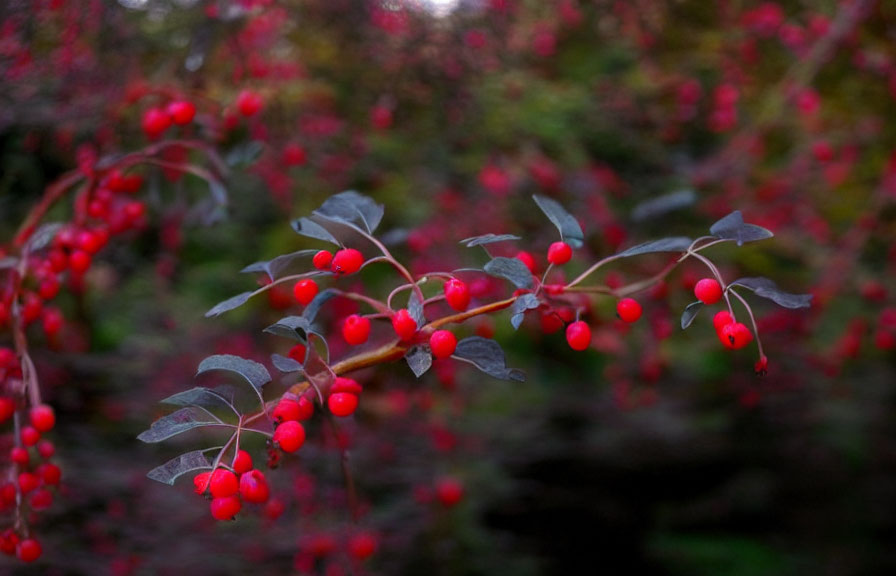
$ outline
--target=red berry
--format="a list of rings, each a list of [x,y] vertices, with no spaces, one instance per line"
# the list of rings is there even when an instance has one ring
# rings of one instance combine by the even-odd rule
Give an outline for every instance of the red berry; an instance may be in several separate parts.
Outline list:
[[[763,353],[760,357],[755,364],[754,368],[757,375],[763,376],[767,374],[768,370],[768,359]]]
[[[274,433],[273,440],[285,453],[293,453],[300,449],[304,443],[305,439],[305,431],[303,426],[297,421],[287,421],[278,425]]]
[[[392,316],[392,324],[395,332],[402,341],[407,341],[412,339],[417,330],[417,324],[416,322],[407,309],[401,309]]]
[[[641,305],[635,300],[631,298],[625,298],[617,302],[617,314],[621,320],[628,323],[632,323],[636,321],[641,317],[642,311]]]
[[[735,321],[733,317],[728,310],[722,310],[714,315],[713,321],[714,327],[717,333],[721,333],[721,331],[725,326]]]
[[[23,445],[27,447],[33,446],[37,444],[41,437],[39,431],[32,426],[26,426],[21,429],[20,436]]]
[[[212,475],[212,471],[205,471],[198,474],[193,478],[194,488],[195,492],[200,495],[205,493],[208,487]]]
[[[52,407],[46,404],[42,404],[37,406],[32,407],[30,411],[30,421],[33,427],[40,432],[47,432],[53,429],[55,425],[55,414]]]
[[[37,560],[42,555],[42,548],[39,542],[32,538],[27,538],[18,543],[16,550],[16,555],[19,560],[29,563]]]
[[[371,324],[368,318],[353,313],[344,320],[342,328],[342,333],[346,342],[351,345],[358,345],[366,342],[369,336],[371,328]]]
[[[739,322],[732,322],[723,327],[719,334],[719,338],[725,347],[731,349],[740,349],[748,345],[753,339],[753,335],[745,325]]]
[[[694,293],[698,300],[702,301],[705,305],[711,305],[716,303],[722,298],[723,292],[721,286],[718,281],[712,278],[704,278],[697,282],[694,288]]]
[[[35,470],[45,485],[56,485],[60,482],[62,474],[61,470],[57,465],[50,463],[43,463]]]
[[[579,351],[585,350],[590,346],[592,338],[590,326],[584,321],[579,320],[568,325],[566,331],[566,338],[569,345],[572,349]]]
[[[147,137],[151,139],[155,139],[165,132],[171,124],[171,118],[165,111],[158,108],[151,108],[144,113],[142,121],[142,127]]]
[[[516,254],[515,258],[523,262],[532,274],[536,274],[536,264],[533,256],[529,253],[525,251],[521,251]]]
[[[0,424],[11,418],[15,411],[15,402],[11,398],[4,396],[0,396]]]
[[[555,265],[562,265],[568,262],[572,256],[572,248],[567,243],[560,241],[562,242],[555,242],[550,245],[547,256],[549,262]]]
[[[18,534],[15,533],[11,527],[0,533],[0,551],[8,555],[15,555],[20,540]],[[13,494],[13,502],[15,498]]]
[[[54,455],[55,451],[55,447],[52,442],[44,440],[44,441],[39,442],[38,447],[37,445],[38,452],[43,459],[48,459]]]
[[[77,275],[82,275],[89,269],[92,259],[88,252],[81,250],[74,250],[69,257],[69,266],[72,272]]]
[[[167,108],[167,112],[174,124],[181,125],[189,124],[194,119],[196,112],[196,108],[191,102],[182,100],[170,102]]]
[[[359,403],[359,399],[357,395],[349,392],[337,392],[331,394],[328,398],[328,408],[333,415],[340,417],[347,417],[354,413]]]
[[[210,508],[213,518],[220,521],[229,520],[233,519],[239,512],[241,508],[241,501],[236,495],[214,498],[210,504]]]
[[[60,310],[51,307],[44,309],[41,318],[44,332],[50,339],[57,335],[62,328],[64,323],[64,319]]]
[[[378,540],[375,534],[367,532],[362,532],[352,536],[348,544],[349,552],[352,557],[359,561],[363,561],[373,555],[376,551],[378,547]]]
[[[276,423],[280,423],[290,421],[300,421],[309,419],[313,413],[313,403],[303,396],[296,400],[289,398],[282,398],[272,413],[272,417]]]
[[[318,293],[319,289],[317,283],[312,279],[304,279],[299,281],[294,285],[293,292],[295,298],[300,304],[304,306],[310,303]]]
[[[285,146],[283,153],[283,162],[288,166],[300,166],[305,164],[307,155],[305,149],[297,144],[293,143]]]
[[[459,503],[463,496],[464,492],[463,484],[458,480],[454,478],[442,478],[437,483],[435,487],[436,496],[442,505],[446,507],[452,507]]]
[[[238,95],[236,103],[238,110],[244,116],[249,117],[258,113],[261,109],[263,105],[263,101],[260,95],[252,91],[244,90]]]
[[[313,265],[316,269],[321,270],[329,270],[333,259],[333,254],[326,250],[321,250],[315,254],[312,260]]]
[[[268,484],[264,475],[261,471],[254,469],[243,474],[240,478],[240,485],[239,490],[241,498],[247,502],[259,504],[267,501],[269,497],[270,491]]]
[[[465,311],[470,303],[471,297],[469,289],[466,283],[458,279],[452,279],[444,284],[444,292],[446,300],[450,307],[457,311]]]
[[[331,386],[330,393],[334,393],[347,392],[356,395],[360,395],[363,390],[362,386],[354,379],[343,377],[337,377]]]
[[[36,474],[29,472],[21,472],[18,477],[18,485],[20,490],[23,494],[28,493],[38,488],[40,484],[40,479]]]
[[[304,363],[306,358],[307,351],[307,347],[299,342],[293,346],[289,351],[287,355],[294,360],[300,363]]]
[[[249,453],[243,450],[238,450],[234,458],[232,465],[233,471],[238,475],[244,474],[253,468],[253,464],[251,456]]]
[[[29,497],[29,506],[34,510],[46,510],[52,506],[53,498],[53,493],[49,490],[45,488],[41,488],[34,491]]]
[[[437,330],[430,336],[430,346],[432,355],[437,358],[446,358],[451,356],[455,351],[457,344],[457,339],[453,333],[447,330]]]
[[[364,261],[363,256],[360,251],[350,248],[346,248],[336,252],[332,259],[330,267],[334,273],[342,275],[352,274],[358,271],[361,267]]]
[[[209,484],[209,490],[213,498],[220,498],[234,495],[238,492],[239,486],[237,475],[232,472],[223,468],[217,468],[212,473]]]

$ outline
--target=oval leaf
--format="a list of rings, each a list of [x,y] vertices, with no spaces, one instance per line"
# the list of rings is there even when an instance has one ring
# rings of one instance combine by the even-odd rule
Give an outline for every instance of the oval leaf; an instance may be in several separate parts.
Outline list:
[[[250,291],[248,292],[244,292],[221,302],[205,313],[205,317],[210,317],[217,316],[223,313],[236,308],[248,301],[254,293]]]
[[[488,234],[472,237],[461,240],[460,243],[466,245],[466,247],[471,247],[504,241],[521,239],[521,237],[510,234],[497,235],[489,233]]]
[[[584,234],[577,219],[564,209],[559,203],[552,199],[541,195],[533,195],[533,199],[539,207],[544,213],[558,229],[563,240],[574,248],[582,247],[584,241]]]
[[[327,289],[320,291],[308,305],[303,309],[302,317],[306,318],[309,322],[313,322],[317,314],[323,305],[329,300],[339,294],[335,289],[327,288]]]
[[[321,240],[334,244],[339,245],[339,241],[324,227],[306,217],[302,217],[292,222],[292,228],[299,234],[303,236]]]
[[[291,339],[305,344],[308,333],[314,332],[310,321],[306,318],[302,316],[290,316],[279,319],[278,322],[264,329],[264,332]]]
[[[643,243],[630,248],[621,252],[616,255],[618,257],[630,257],[648,253],[671,252],[685,252],[691,245],[693,241],[687,237],[669,237]]]
[[[161,400],[161,403],[182,406],[189,406],[194,405],[208,408],[224,406],[234,410],[236,410],[229,400],[214,390],[204,387],[194,387],[194,388],[173,395]]]
[[[299,362],[292,358],[283,356],[275,353],[271,355],[272,363],[277,370],[284,373],[291,373],[298,372],[303,370],[303,365]]]
[[[237,373],[247,380],[255,389],[259,389],[272,379],[267,369],[261,364],[255,361],[233,355],[226,354],[210,356],[204,359],[198,367],[197,376],[211,370],[226,370]]]
[[[532,274],[523,262],[516,258],[496,257],[487,263],[484,267],[484,271],[490,275],[506,279],[513,283],[518,288],[529,289],[533,287]]]
[[[746,242],[750,242],[770,238],[774,236],[772,232],[762,227],[744,222],[742,214],[738,209],[729,214],[712,225],[710,229],[710,233],[718,238],[736,241],[739,246]]]
[[[785,292],[779,289],[773,280],[763,277],[747,277],[738,279],[730,283],[728,287],[735,286],[742,286],[753,291],[757,295],[771,300],[783,307],[791,309],[808,308],[811,304],[812,294],[796,294]]]
[[[152,423],[150,428],[140,434],[137,438],[145,443],[156,443],[192,429],[212,425],[221,425],[221,421],[202,409],[190,406],[183,408],[161,418]]]
[[[197,450],[183,454],[148,472],[147,477],[153,480],[170,485],[174,485],[176,479],[182,475],[197,470],[208,470],[212,469],[212,463],[205,455],[205,450]]]
[[[524,319],[525,312],[528,310],[538,308],[540,303],[537,297],[533,294],[529,293],[530,294],[524,294],[517,298],[511,306],[510,310],[512,314],[511,319],[511,323],[514,329],[518,329]]]
[[[697,301],[688,305],[685,309],[681,317],[681,326],[682,330],[688,328],[701,310],[704,304],[702,301]]]
[[[459,340],[453,356],[466,361],[474,365],[482,371],[494,377],[501,379],[521,382],[525,381],[525,374],[519,370],[507,368],[504,351],[498,343],[493,340],[477,336],[473,336]]]
[[[355,191],[351,190],[330,196],[313,214],[332,220],[336,220],[356,224],[361,224],[368,233],[372,233],[378,226],[384,214],[383,205],[377,203],[370,198]]]
[[[432,365],[432,356],[429,350],[419,346],[413,348],[406,354],[405,358],[409,366],[417,378],[423,375]]]
[[[312,256],[319,251],[312,249],[307,249],[279,256],[269,261],[256,262],[242,269],[240,273],[253,273],[264,272],[272,279],[276,279],[296,260],[303,257]]]

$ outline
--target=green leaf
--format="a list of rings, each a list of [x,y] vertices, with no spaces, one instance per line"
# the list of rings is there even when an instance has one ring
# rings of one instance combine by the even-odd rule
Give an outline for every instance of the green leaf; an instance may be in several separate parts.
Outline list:
[[[161,403],[182,406],[201,406],[206,408],[219,407],[223,406],[235,410],[230,400],[220,394],[214,390],[204,387],[196,387],[173,395],[161,400]]]
[[[746,277],[735,280],[729,284],[729,288],[735,286],[742,286],[753,291],[758,296],[766,298],[771,300],[783,307],[791,309],[808,308],[811,304],[812,294],[797,294],[785,292],[779,289],[773,280],[763,277]]]
[[[484,271],[490,275],[506,279],[513,283],[518,288],[527,289],[531,289],[533,285],[532,274],[523,262],[515,258],[497,257],[488,262],[484,267]]]
[[[272,363],[277,370],[284,373],[291,373],[298,372],[303,370],[303,366],[301,363],[290,357],[286,357],[275,353],[271,355]]]
[[[250,299],[254,292],[248,291],[249,292],[244,292],[219,303],[205,313],[205,317],[211,317],[216,316],[239,307]]]
[[[522,239],[518,236],[510,234],[497,235],[489,233],[488,234],[472,237],[461,240],[460,243],[466,245],[466,247],[471,247],[488,244],[511,240],[517,240]]]
[[[303,236],[321,240],[337,245],[341,244],[326,228],[304,216],[292,222],[292,228],[299,234]]]
[[[370,198],[355,191],[350,190],[330,196],[313,214],[331,220],[335,220],[362,226],[369,233],[373,233],[379,224],[384,214],[383,205],[377,203]]]
[[[681,326],[682,330],[688,328],[696,317],[704,305],[702,301],[697,301],[688,305],[683,312],[681,319]]]
[[[669,237],[643,243],[632,247],[616,254],[617,257],[630,257],[649,253],[670,252],[685,252],[691,245],[693,241],[689,238],[685,237]]]
[[[205,455],[206,450],[197,450],[183,454],[148,472],[147,477],[153,480],[170,485],[174,485],[176,479],[182,475],[197,470],[212,470],[212,463]]]
[[[308,322],[313,322],[322,306],[330,299],[338,295],[338,291],[328,287],[327,289],[320,291],[314,298],[305,308],[303,311],[302,316],[308,320]]]
[[[136,438],[147,443],[156,443],[187,431],[197,428],[212,425],[221,425],[222,422],[204,410],[193,406],[188,406],[161,418],[152,423],[150,429],[144,431]]]
[[[259,390],[267,383],[271,381],[271,377],[267,369],[261,364],[255,361],[243,358],[238,356],[226,354],[208,356],[200,364],[198,368],[197,375],[204,373],[211,370],[225,370],[237,373],[243,377],[254,389]]]
[[[514,329],[518,329],[524,319],[525,312],[528,310],[538,308],[540,303],[537,297],[533,294],[529,293],[530,294],[524,294],[517,298],[511,306],[510,310],[512,314],[511,319],[511,323]]]
[[[772,232],[762,227],[744,222],[742,214],[739,210],[736,210],[713,224],[710,229],[711,234],[721,239],[732,240],[736,241],[739,246],[746,242],[750,242],[770,238],[774,236]]]
[[[423,375],[432,366],[432,356],[430,351],[421,346],[415,346],[404,356],[409,366],[417,378]]]
[[[307,338],[307,334],[314,332],[311,322],[306,318],[302,316],[289,316],[280,319],[274,324],[264,329],[264,332],[294,340],[298,342],[306,343]]]
[[[541,195],[533,195],[533,199],[539,207],[557,228],[560,233],[562,240],[574,248],[578,248],[582,246],[584,242],[584,234],[577,219],[564,209],[559,203],[552,199]]]
[[[242,273],[254,273],[263,272],[267,274],[272,280],[278,278],[294,262],[301,258],[312,256],[318,252],[318,250],[312,249],[306,249],[275,257],[271,260],[258,262],[251,264],[240,271]],[[320,273],[312,273],[308,276],[318,275]]]
[[[496,341],[478,336],[473,336],[459,340],[453,356],[466,361],[472,364],[485,373],[494,377],[501,379],[521,382],[525,381],[525,375],[521,370],[507,368],[504,351]]]

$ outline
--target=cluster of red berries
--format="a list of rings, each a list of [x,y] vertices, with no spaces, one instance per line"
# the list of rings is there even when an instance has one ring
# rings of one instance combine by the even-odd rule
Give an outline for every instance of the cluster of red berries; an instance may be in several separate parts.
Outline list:
[[[252,457],[245,450],[237,450],[230,468],[218,467],[211,471],[202,472],[193,477],[196,494],[207,495],[210,499],[210,508],[213,518],[220,521],[233,519],[242,509],[242,503],[263,504],[269,499],[270,490],[264,473],[253,467]]]
[[[165,107],[153,107],[146,110],[143,115],[142,122],[143,131],[150,140],[154,140],[158,138],[173,125],[189,125],[194,119],[196,112],[195,106],[192,102],[185,100],[173,100]]]
[[[375,554],[379,548],[380,542],[379,536],[374,532],[365,530],[352,533],[342,545],[337,537],[331,534],[319,533],[303,537],[299,544],[299,549],[295,557],[295,568],[302,574],[318,573],[316,568],[325,563],[342,547],[352,559],[358,562],[363,562]],[[341,573],[343,572],[325,569],[324,573]],[[336,561],[335,557],[332,561]]]
[[[753,335],[743,323],[737,322],[728,310],[722,310],[714,316],[713,323],[719,339],[726,348],[733,349],[740,349],[750,344],[753,339]],[[712,305],[720,301],[724,295],[724,291],[719,282],[712,278],[704,278],[695,283],[694,293],[698,300],[707,305]],[[758,365],[764,363],[762,358],[756,368],[758,372],[764,371],[765,366]]]
[[[29,513],[17,510],[16,517],[32,518],[32,514],[48,509],[53,503],[55,489],[61,481],[61,469],[51,461],[56,449],[51,442],[43,438],[44,434],[52,430],[55,425],[55,414],[52,408],[44,403],[31,408],[28,412],[28,424],[21,427],[9,454],[11,480],[0,485],[0,513],[18,507],[25,508]],[[26,527],[7,528],[0,533],[0,551],[8,555],[13,555],[23,562],[33,562],[41,556],[42,549],[38,540],[28,533]],[[11,419],[19,408],[12,398],[0,395],[0,425]],[[8,357],[12,351],[3,348],[0,373],[14,378],[17,371],[10,369]]]

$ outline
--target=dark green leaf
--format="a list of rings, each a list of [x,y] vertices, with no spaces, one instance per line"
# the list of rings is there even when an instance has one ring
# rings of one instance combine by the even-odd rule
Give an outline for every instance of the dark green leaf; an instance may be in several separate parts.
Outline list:
[[[324,227],[306,217],[302,217],[292,222],[293,229],[299,234],[304,236],[329,242],[333,244],[340,245],[339,241]]]
[[[370,198],[351,190],[336,194],[328,198],[313,214],[332,220],[336,220],[361,225],[368,233],[372,233],[380,223],[384,213],[383,205],[377,203]]]
[[[522,239],[518,236],[507,234],[497,235],[489,233],[488,234],[472,237],[461,240],[460,243],[466,245],[466,247],[471,247],[504,241]]]
[[[525,312],[528,310],[537,308],[540,304],[539,299],[533,294],[529,293],[522,295],[514,301],[510,310],[512,314],[511,319],[511,323],[514,329],[518,329],[524,319]]]
[[[247,380],[255,389],[259,389],[272,379],[267,369],[261,364],[252,360],[233,355],[225,354],[208,356],[200,364],[198,368],[197,375],[204,373],[211,370],[225,370],[237,373]]]
[[[212,425],[220,425],[221,422],[200,408],[191,406],[180,409],[173,413],[160,418],[151,424],[150,429],[144,431],[136,438],[147,443],[156,443],[192,429]]]
[[[430,351],[421,346],[417,346],[413,348],[406,354],[405,359],[416,377],[422,376],[432,365],[432,357]]]
[[[195,450],[181,455],[150,471],[146,476],[153,480],[170,485],[174,485],[176,479],[182,475],[197,470],[212,470],[212,463],[205,455],[206,450]]]
[[[773,280],[763,277],[747,277],[738,279],[730,283],[728,287],[737,286],[742,286],[753,291],[757,295],[771,300],[783,307],[791,309],[806,308],[811,305],[812,294],[796,294],[785,292],[779,289]]]
[[[515,258],[497,257],[488,262],[484,267],[484,271],[490,275],[506,279],[513,283],[518,288],[529,289],[533,287],[532,274],[523,262]]]
[[[455,357],[468,361],[487,374],[500,379],[522,382],[525,381],[525,374],[519,370],[507,368],[504,351],[498,343],[493,340],[477,336],[472,336],[459,341],[454,353]]]
[[[263,272],[267,274],[272,280],[278,278],[296,260],[305,257],[312,256],[318,252],[318,250],[312,249],[307,249],[279,256],[269,261],[263,261],[254,263],[241,270],[241,273],[254,273]]]
[[[617,257],[630,257],[643,254],[665,252],[685,252],[691,245],[693,241],[689,238],[685,237],[669,237],[643,243],[632,247],[617,254]]]
[[[229,400],[214,390],[204,387],[196,387],[173,395],[161,400],[161,403],[182,406],[189,406],[194,405],[208,408],[224,406],[233,409],[233,406]]]
[[[225,161],[230,167],[241,166],[247,166],[255,162],[261,154],[263,150],[263,146],[262,142],[255,140],[250,140],[245,143],[234,147],[229,151],[225,157]]]
[[[702,301],[697,301],[688,305],[685,309],[681,317],[681,327],[683,330],[689,327],[704,305]]]
[[[330,299],[338,295],[338,291],[329,288],[319,292],[303,311],[302,316],[307,319],[309,323],[313,322],[322,306]]]
[[[750,242],[770,238],[774,236],[772,232],[762,227],[744,222],[742,214],[739,210],[735,211],[721,219],[712,225],[710,229],[711,234],[721,239],[732,240],[736,241],[739,246],[746,242]]]
[[[213,317],[236,308],[248,301],[253,294],[250,290],[249,292],[244,292],[221,302],[205,313],[205,317]]]
[[[311,323],[308,319],[302,316],[289,316],[280,319],[274,324],[264,329],[264,332],[294,340],[303,343],[306,341],[308,332],[313,332]]]
[[[416,291],[412,290],[409,297],[408,306],[408,311],[411,317],[413,318],[417,325],[418,330],[424,326],[426,322],[423,304],[417,295]]]
[[[533,198],[538,206],[558,229],[563,240],[568,244],[574,248],[578,248],[582,246],[584,242],[584,234],[577,219],[564,209],[559,203],[552,199],[541,195],[533,195]]]
[[[301,363],[290,357],[286,357],[275,353],[271,355],[272,363],[277,370],[284,373],[291,373],[298,372],[303,370],[303,366]]]

